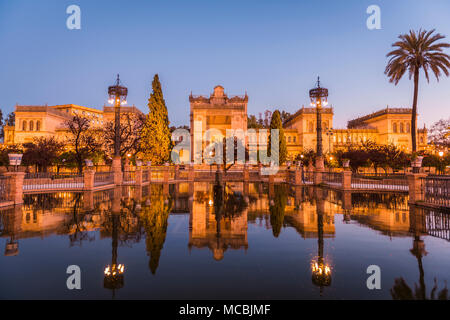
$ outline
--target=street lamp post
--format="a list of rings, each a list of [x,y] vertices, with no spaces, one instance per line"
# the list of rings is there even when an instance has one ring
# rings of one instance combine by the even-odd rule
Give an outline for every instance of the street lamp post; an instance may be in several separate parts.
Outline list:
[[[120,130],[120,106],[127,103],[126,98],[129,90],[125,87],[120,85],[120,78],[118,73],[116,82],[113,86],[109,86],[108,89],[109,98],[108,102],[113,105],[114,105],[115,115],[114,131],[115,135],[114,152],[114,157],[120,157],[120,147],[121,143]]]
[[[327,99],[328,95],[328,89],[320,87],[320,77],[318,77],[317,83],[317,87],[310,90],[309,93],[311,101],[311,106],[316,107],[316,119],[317,145],[316,149],[317,154],[316,161],[316,169],[323,169],[324,167],[323,157],[322,136],[322,106],[326,106],[328,103]]]
[[[331,128],[326,131],[327,138],[328,136],[329,147],[328,151],[331,155],[331,141],[332,137],[334,134],[333,128]]]

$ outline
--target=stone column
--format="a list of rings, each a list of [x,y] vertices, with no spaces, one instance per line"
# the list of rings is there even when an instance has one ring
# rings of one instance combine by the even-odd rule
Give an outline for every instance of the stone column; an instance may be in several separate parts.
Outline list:
[[[298,186],[303,184],[302,177],[302,168],[299,166],[297,166],[295,172],[295,185]]]
[[[140,166],[136,167],[135,176],[135,183],[137,186],[141,186],[143,182],[143,173],[142,168],[143,167]]]
[[[342,189],[346,191],[348,191],[352,189],[351,185],[352,175],[352,171],[350,170],[345,170],[341,173],[342,175]]]
[[[295,204],[296,206],[300,206],[303,200],[303,194],[302,196],[303,189],[302,187],[297,185],[297,186],[293,187],[295,188]]]
[[[167,163],[164,168],[164,174],[163,178],[164,184],[168,184],[169,180],[169,172],[170,168]]]
[[[314,172],[314,185],[318,185],[322,183],[322,177],[324,169],[323,164],[323,158],[321,162],[319,158],[316,162],[316,166]]]
[[[112,169],[114,176],[114,183],[117,187],[118,186],[122,185],[123,180],[123,176],[121,162],[121,158],[119,157],[114,157],[112,164]]]
[[[111,209],[112,213],[120,213],[121,209],[122,190],[122,187],[120,186],[116,186],[113,191],[114,195],[112,200],[112,204]]]
[[[195,170],[194,165],[192,162],[189,167],[188,178],[189,181],[193,182],[195,178]]]
[[[422,188],[421,178],[425,177],[427,175],[424,173],[409,173],[408,175],[407,173],[409,196],[409,203],[413,204],[424,200],[423,196],[424,196]]]
[[[89,211],[94,209],[94,192],[92,191],[88,191],[83,193],[83,206],[85,210]]]
[[[248,183],[249,181],[249,168],[247,164],[245,164],[244,167],[243,175],[244,177],[244,184],[245,182]]]
[[[342,206],[345,211],[351,211],[352,209],[352,195],[350,191],[344,191],[342,194],[342,200],[343,198]]]
[[[9,191],[7,196],[9,200],[14,202],[14,204],[22,204],[23,202],[23,182],[25,174],[24,172],[6,172],[5,171],[4,176],[9,177]]]
[[[94,188],[95,169],[88,168],[84,171],[83,175],[84,185],[84,190],[93,190]]]
[[[179,176],[179,165],[177,164],[176,163],[175,167],[174,171],[175,169],[174,176],[174,180],[178,180]]]

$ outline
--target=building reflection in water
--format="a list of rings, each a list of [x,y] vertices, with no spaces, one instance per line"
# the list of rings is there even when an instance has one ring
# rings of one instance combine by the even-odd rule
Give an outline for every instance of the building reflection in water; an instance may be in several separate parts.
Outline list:
[[[450,214],[409,206],[406,195],[390,193],[383,194],[338,192],[327,189],[308,187],[290,187],[279,184],[233,182],[211,184],[207,182],[196,182],[171,185],[154,184],[143,187],[121,187],[105,191],[78,193],[66,192],[26,195],[22,206],[0,210],[0,237],[6,238],[5,256],[20,255],[19,244],[21,239],[32,238],[42,238],[55,234],[68,236],[70,246],[81,246],[84,241],[94,241],[97,234],[102,238],[111,238],[111,260],[104,262],[104,287],[114,291],[124,286],[126,267],[119,257],[120,246],[130,247],[145,237],[145,249],[149,257],[148,266],[151,274],[156,274],[167,236],[169,214],[189,214],[189,250],[208,248],[216,261],[222,260],[227,250],[247,250],[249,246],[247,236],[248,224],[259,224],[269,230],[274,237],[280,237],[284,228],[292,228],[304,239],[317,239],[317,246],[312,249],[315,255],[310,262],[313,283],[319,287],[321,295],[326,286],[332,285],[332,252],[326,250],[326,239],[336,237],[335,216],[340,214],[344,223],[353,224],[372,229],[387,237],[412,237],[411,253],[417,261],[419,280],[412,290],[402,277],[397,277],[390,291],[394,299],[447,299],[447,289],[434,287],[427,293],[423,261],[427,255],[425,248],[424,237],[429,236],[450,240]]]
[[[190,217],[189,240],[188,249],[208,247],[213,253],[213,258],[218,261],[223,259],[225,250],[230,249],[248,249],[247,232],[247,202],[245,198],[242,183],[231,183],[221,184],[217,182],[213,185],[206,183],[196,183],[194,186],[192,203]]]
[[[434,280],[434,284],[428,297],[425,281],[425,275],[422,258],[427,254],[422,236],[428,234],[434,235],[440,237],[447,236],[447,240],[450,240],[448,237],[450,220],[447,213],[438,212],[433,210],[421,208],[411,205],[409,209],[410,213],[410,230],[413,241],[413,245],[410,252],[417,260],[419,275],[419,282],[414,284],[414,290],[408,285],[403,277],[396,278],[393,286],[390,290],[391,295],[394,300],[445,300],[449,300],[447,285],[439,291],[436,277]],[[437,229],[439,234],[434,234]],[[441,227],[447,226],[446,230]]]

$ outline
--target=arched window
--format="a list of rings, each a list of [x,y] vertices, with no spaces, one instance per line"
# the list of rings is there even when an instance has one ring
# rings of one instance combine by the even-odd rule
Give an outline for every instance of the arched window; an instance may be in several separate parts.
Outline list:
[[[291,136],[288,136],[288,141],[290,144],[291,140]]]
[[[296,143],[296,136],[293,137],[293,142]]]
[[[33,131],[34,129],[34,122],[32,121],[30,121],[29,126],[29,131]]]
[[[410,123],[407,123],[406,126],[406,132],[409,133],[410,133]]]
[[[22,126],[22,130],[25,131],[27,130],[27,121],[23,121]]]
[[[400,133],[404,133],[404,124],[402,123],[400,123]]]
[[[396,133],[397,133],[397,123],[393,123],[393,132]]]
[[[36,123],[36,131],[40,131],[41,129],[41,123],[42,122],[38,121]]]

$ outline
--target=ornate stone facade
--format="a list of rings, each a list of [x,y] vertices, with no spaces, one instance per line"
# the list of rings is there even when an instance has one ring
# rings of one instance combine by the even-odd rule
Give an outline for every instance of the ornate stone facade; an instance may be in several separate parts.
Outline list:
[[[114,121],[114,107],[104,106],[102,110],[71,104],[66,105],[44,106],[21,106],[17,105],[15,108],[15,126],[5,126],[5,144],[18,144],[32,142],[34,138],[43,137],[55,137],[63,141],[67,134],[67,130],[65,127],[65,122],[75,115],[79,115],[90,119],[93,127],[102,127],[108,121]],[[140,113],[140,111],[134,106],[121,106],[121,113]]]
[[[331,135],[330,130],[333,126],[333,108],[324,108],[322,112],[323,146],[324,153],[333,152],[334,149],[344,147],[351,145],[360,145],[365,142],[370,141],[380,144],[393,144],[407,152],[411,152],[412,148],[411,135],[411,109],[403,108],[387,108],[365,116],[349,121],[346,129],[333,129]],[[288,119],[285,124],[287,135],[297,136],[298,143],[291,142],[287,139],[289,158],[294,158],[300,153],[309,150],[316,150],[316,108],[302,108]],[[418,150],[424,150],[427,146],[427,128],[417,129],[417,136]]]
[[[196,156],[203,157],[199,153],[199,149],[194,150],[194,145],[196,141],[202,141],[200,153],[204,149],[207,144],[204,135],[207,130],[212,129],[216,129],[211,138],[210,142],[222,140],[226,135],[226,130],[231,129],[235,130],[240,129],[245,132],[247,129],[247,111],[248,97],[246,93],[244,96],[238,96],[228,97],[224,92],[224,88],[219,85],[214,88],[214,92],[209,97],[189,95],[190,107],[190,113],[191,155],[191,159],[193,162]]]

